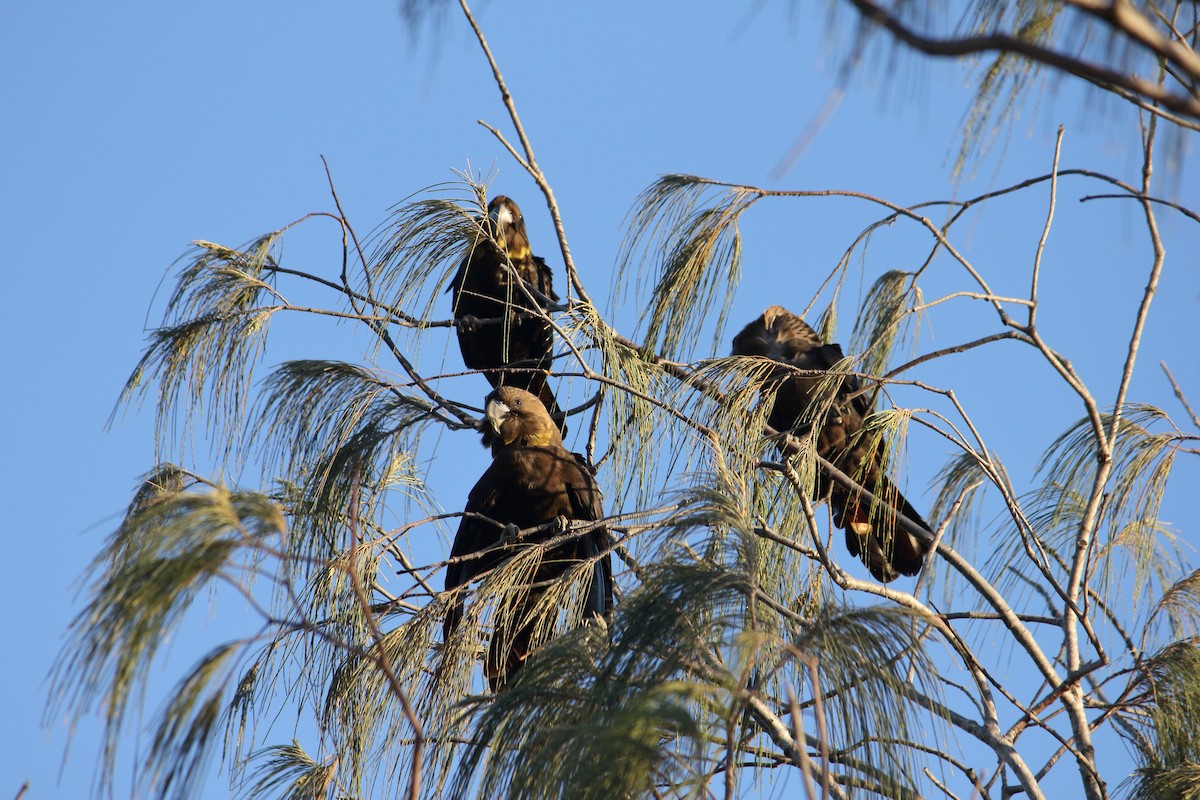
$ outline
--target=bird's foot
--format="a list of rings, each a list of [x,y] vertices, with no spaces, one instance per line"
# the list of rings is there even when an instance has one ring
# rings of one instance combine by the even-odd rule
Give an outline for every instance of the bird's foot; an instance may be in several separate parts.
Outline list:
[[[520,535],[520,528],[514,524],[509,523],[504,526],[501,532],[500,543],[505,546],[513,544],[517,542]]]
[[[459,332],[471,333],[478,332],[480,327],[478,320],[474,315],[468,314],[464,314],[456,318],[456,322]]]

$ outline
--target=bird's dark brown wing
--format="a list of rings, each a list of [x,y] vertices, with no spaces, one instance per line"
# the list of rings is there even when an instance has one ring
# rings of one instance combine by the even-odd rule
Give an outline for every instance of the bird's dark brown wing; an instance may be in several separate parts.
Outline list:
[[[803,433],[812,428],[817,453],[877,496],[881,502],[873,505],[860,493],[848,489],[823,472],[819,473],[814,492],[815,497],[829,496],[836,524],[846,531],[847,546],[852,554],[861,558],[876,578],[887,583],[901,574],[914,575],[921,569],[928,546],[897,523],[897,512],[928,531],[929,527],[887,477],[882,468],[883,443],[865,430],[864,420],[873,409],[857,378],[846,376],[831,388],[824,375],[805,375],[781,368],[764,385],[764,401],[771,404],[767,423],[777,431]],[[760,355],[798,369],[826,373],[845,358],[840,345],[823,343],[814,329],[797,316],[775,305],[734,337],[733,355]]]
[[[449,591],[459,589],[444,620],[443,629],[444,640],[448,641],[461,619],[466,597],[466,587],[478,576],[497,566],[504,558],[502,551],[498,550],[481,557],[467,558],[497,544],[502,539],[503,529],[488,521],[471,515],[479,515],[499,521],[503,487],[489,468],[479,480],[469,494],[465,509],[466,515],[462,518],[452,546],[445,579],[445,589]]]
[[[536,279],[529,278],[536,286],[539,292],[555,303],[559,302],[560,298],[555,292],[553,288],[553,276],[552,271],[547,263],[542,257],[536,256],[532,256],[533,261],[536,269]]]
[[[613,602],[611,557],[606,552],[609,546],[608,530],[601,528],[543,550],[527,590],[499,614],[485,664],[485,673],[493,690],[499,690],[523,664],[536,648],[538,630],[547,626],[546,611],[543,598],[549,587],[582,562],[594,561],[591,578],[583,585],[575,611],[582,617],[608,618]],[[597,521],[603,519],[602,498],[593,475],[582,458],[560,447],[552,448],[530,448],[514,454],[514,462],[522,462],[522,469],[544,476],[544,484],[528,500],[534,516],[549,521],[558,517],[570,521]],[[525,541],[531,545],[542,545],[563,535],[559,530],[536,533]]]
[[[556,442],[549,446],[499,446],[492,463],[470,494],[466,511],[484,514],[502,524],[526,530],[560,519],[597,521],[603,519],[603,501],[594,476],[583,460]],[[594,577],[580,594],[581,612],[607,616],[612,606],[612,572],[607,531],[603,528],[544,549],[525,590],[519,588],[496,613],[496,622],[484,669],[493,690],[498,690],[525,661],[537,645],[537,632],[547,624],[538,605],[548,586],[583,561],[597,559]],[[461,618],[467,584],[512,555],[513,550],[500,548],[480,559],[453,561],[447,568],[446,589],[463,589],[447,616],[443,627],[447,641]],[[501,542],[502,528],[464,516],[451,554],[458,559]],[[512,548],[542,545],[562,534],[555,529],[526,536]],[[510,386],[498,392],[513,391]]]
[[[519,282],[514,280],[504,254],[494,244],[485,241],[477,244],[464,260],[451,286],[454,318],[462,323],[458,330],[458,340],[465,364],[471,369],[494,370],[485,374],[494,387],[503,384],[527,388],[530,372],[502,372],[503,368],[520,363],[521,367],[549,369],[553,343],[552,328],[547,321],[526,316],[539,310],[522,290]],[[526,285],[555,300],[550,283],[550,273],[540,258],[540,265],[513,263],[513,267]]]
[[[582,559],[596,559],[594,572],[587,589],[584,613],[607,619],[611,614],[613,606],[613,577],[611,555],[608,551],[611,546],[611,539],[607,528],[598,528],[577,541],[577,558]],[[597,521],[604,518],[602,495],[591,468],[580,454],[572,453],[576,463],[575,479],[568,483],[573,511],[577,520]]]
[[[454,318],[458,321],[457,337],[464,362],[469,369],[482,370],[493,387],[508,385],[526,389],[540,398],[556,420],[562,420],[562,413],[552,392],[547,385],[546,376],[552,365],[553,330],[548,320],[530,316],[542,310],[542,297],[557,303],[551,270],[544,260],[531,253],[519,211],[511,200],[500,195],[489,206],[490,212],[497,204],[513,209],[505,219],[506,229],[494,231],[493,240],[482,236],[473,242],[450,286]],[[484,231],[491,222],[490,216],[480,223]],[[496,242],[504,242],[506,249],[499,247]]]

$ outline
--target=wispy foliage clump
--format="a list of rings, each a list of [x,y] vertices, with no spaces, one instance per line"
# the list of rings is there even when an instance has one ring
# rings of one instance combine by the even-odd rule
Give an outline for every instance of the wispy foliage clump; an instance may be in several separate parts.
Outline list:
[[[296,740],[290,744],[271,746],[253,756],[258,765],[250,777],[253,781],[245,797],[279,797],[285,800],[321,800],[329,796],[336,787],[337,760],[333,758],[323,762],[315,761]]]
[[[157,386],[157,431],[160,448],[176,438],[189,439],[192,422],[198,418],[207,421],[203,432],[217,452],[227,456],[235,450],[255,364],[261,358],[270,320],[283,305],[269,282],[268,265],[283,233],[274,231],[237,250],[209,242],[198,242],[177,276],[176,287],[167,302],[163,325],[151,332],[151,342],[128,380],[121,397],[123,403],[143,396],[151,385]]]
[[[1196,81],[1200,74],[1194,12],[1187,4],[1149,1],[1129,4],[1118,11],[1103,6],[1051,0],[1010,3],[985,0],[963,3],[893,1],[831,4],[830,26],[836,26],[842,15],[833,12],[851,5],[858,14],[857,35],[842,64],[846,74],[873,64],[899,82],[922,56],[956,59],[973,67],[973,97],[964,117],[955,168],[960,173],[1006,142],[1024,112],[1038,105],[1046,92],[1056,91],[1056,84],[1072,79],[1092,89],[1091,102],[1110,103],[1118,99],[1157,114],[1186,130],[1196,130],[1200,114]],[[887,55],[870,58],[873,50]]]
[[[434,316],[436,304],[444,300],[443,296],[460,264],[469,251],[487,240],[487,232],[481,223],[486,213],[487,189],[485,185],[469,181],[466,185],[452,184],[436,187],[432,191],[450,196],[407,200],[396,207],[390,221],[373,235],[374,248],[367,261],[360,290],[365,296],[384,299],[394,309],[412,309],[417,319],[428,320]],[[454,197],[461,192],[465,197]]]
[[[922,294],[911,273],[894,270],[882,274],[871,286],[865,298],[851,338],[851,352],[862,354],[859,369],[868,374],[879,375],[885,373],[896,345],[906,341],[915,342],[919,318],[911,310],[922,301]]]
[[[424,493],[420,479],[412,471],[411,451],[417,446],[421,429],[432,421],[431,403],[371,370],[342,362],[294,361],[280,365],[264,383],[253,437],[260,442],[266,463],[282,469],[292,487],[286,494],[294,526],[289,544],[303,575],[310,575],[310,566],[335,557],[347,547],[352,526],[359,525],[358,536],[371,539],[371,526],[380,524],[380,514],[389,490],[406,485],[414,490],[409,494],[421,504]]]
[[[117,742],[130,722],[129,715],[162,645],[170,640],[195,597],[221,579],[235,554],[252,560],[260,548],[276,547],[285,530],[284,514],[273,500],[254,492],[234,492],[219,486],[198,489],[192,480],[183,485],[181,470],[166,464],[149,477],[127,515],[93,565],[94,580],[86,608],[74,619],[66,646],[54,672],[52,696],[74,715],[92,708],[101,708],[108,724],[99,780],[107,782],[116,768]],[[221,703],[212,686],[219,688],[233,650],[227,647],[214,650],[180,685],[175,698],[159,718],[153,745],[147,756],[147,779],[161,788],[160,796],[184,796],[211,741]]]
[[[621,297],[627,290],[648,299],[642,319],[646,346],[666,358],[692,358],[701,329],[709,322],[711,306],[720,297],[713,339],[714,347],[720,341],[726,317],[741,273],[741,239],[738,227],[740,216],[762,197],[757,190],[719,184],[689,175],[666,175],[646,189],[635,202],[614,285],[614,297]]]
[[[1131,716],[1150,744],[1142,753],[1142,763],[1129,781],[1131,797],[1137,800],[1192,800],[1200,796],[1200,744],[1195,733],[1200,727],[1200,651],[1194,641],[1180,641],[1167,646],[1150,657],[1143,665],[1137,688],[1141,693],[1139,707],[1146,713]]]
[[[1094,524],[1103,534],[1093,567],[1104,584],[1132,568],[1134,601],[1150,590],[1149,580],[1156,579],[1160,592],[1178,578],[1179,553],[1170,530],[1157,521],[1165,488],[1181,441],[1181,434],[1161,410],[1147,406],[1130,406],[1121,414],[1111,446],[1112,474],[1104,488],[1107,499]],[[1100,457],[1108,448],[1107,442],[1098,440],[1092,419],[1082,419],[1050,445],[1037,470],[1043,483],[1022,501],[1039,547],[1047,547],[1060,556],[1059,566],[1067,563],[1076,536],[1087,520],[1088,497],[1093,493],[1100,469]],[[1023,537],[1009,537],[1013,544],[1002,550],[1006,564],[1018,557],[1016,545]],[[1105,432],[1112,428],[1113,415],[1100,415]],[[1002,527],[1011,530],[1011,518]]]

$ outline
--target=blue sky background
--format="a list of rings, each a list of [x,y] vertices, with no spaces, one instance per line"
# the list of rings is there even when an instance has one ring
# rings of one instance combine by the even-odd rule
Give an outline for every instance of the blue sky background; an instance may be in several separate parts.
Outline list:
[[[457,15],[412,36],[394,3],[239,2],[91,4],[16,0],[0,8],[0,227],[5,312],[0,318],[0,414],[8,576],[3,586],[5,656],[0,662],[0,797],[12,797],[27,780],[30,798],[82,798],[93,780],[98,725],[85,719],[64,764],[67,730],[61,719],[43,727],[47,672],[83,599],[78,581],[155,456],[150,406],[105,425],[172,284],[162,276],[195,238],[236,246],[313,211],[333,209],[319,156],[327,157],[343,205],[361,234],[385,221],[390,206],[466,167],[498,173],[493,189],[522,203],[535,247],[563,277],[548,216],[533,183],[476,119],[511,130],[481,53]],[[972,76],[962,65],[876,58],[849,83],[846,98],[783,180],[769,174],[834,90],[847,25],[828,36],[824,4],[765,4],[755,13],[687,2],[581,4],[548,2],[483,3],[476,9],[559,201],[576,262],[594,298],[604,302],[634,197],[661,173],[684,172],[775,188],[856,190],[901,203],[968,197],[1049,171],[1057,126],[1066,125],[1062,167],[1089,167],[1137,183],[1140,166],[1136,116],[1127,106],[1089,101],[1067,83],[1027,107],[995,153],[959,184],[950,173]],[[1102,186],[1065,179],[1044,261],[1041,320],[1046,338],[1071,359],[1104,406],[1110,402],[1150,262],[1138,206],[1129,201],[1076,202]],[[730,325],[739,326],[774,302],[802,309],[855,235],[883,213],[860,201],[808,199],[762,203],[744,221],[744,280],[736,295]],[[1083,412],[1043,363],[1014,344],[935,362],[913,377],[957,390],[1022,488],[1045,446]],[[1200,225],[1162,210],[1168,258],[1130,395],[1186,421],[1157,364],[1165,359],[1194,404],[1200,404]],[[956,243],[1003,295],[1024,294],[1047,200],[1044,188],[1001,199],[959,224]],[[346,326],[280,325],[267,364],[298,356],[360,359],[371,344]],[[447,440],[427,468],[443,507],[457,510],[487,457],[467,433]],[[982,305],[957,300],[935,310],[914,351],[921,353],[999,329]],[[918,266],[926,247],[911,226],[898,225],[875,236],[861,266],[862,291],[884,270]],[[339,269],[337,228],[318,221],[287,235],[284,260],[333,278]],[[1160,160],[1158,193],[1200,208],[1197,154],[1184,143],[1182,166]],[[926,489],[949,452],[937,442],[916,440],[909,461],[910,498],[926,509],[934,496]],[[1200,472],[1181,465],[1163,513],[1193,545],[1199,517],[1187,502]],[[204,647],[186,640],[170,643],[156,691],[169,684]],[[223,635],[228,618],[200,607],[191,622],[199,640]],[[620,329],[634,336],[639,304],[631,299],[602,308]],[[961,276],[948,267],[928,290],[964,288]],[[457,352],[443,340],[432,351],[457,370]],[[846,333],[861,293],[851,292],[842,316]],[[456,395],[481,398],[485,382],[476,378]],[[1110,739],[1111,759],[1128,759]]]

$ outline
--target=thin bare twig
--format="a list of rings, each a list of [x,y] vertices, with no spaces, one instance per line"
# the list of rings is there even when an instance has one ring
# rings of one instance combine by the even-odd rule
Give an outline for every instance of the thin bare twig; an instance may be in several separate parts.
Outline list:
[[[518,155],[517,160],[529,173],[545,197],[558,240],[569,282],[582,302],[590,306],[592,302],[579,277],[572,257],[560,211],[552,189],[534,154],[531,142],[520,119],[515,103],[484,35],[465,0],[460,0],[459,5],[465,17],[470,25],[491,68],[493,77],[525,153],[523,161]],[[515,150],[500,136],[502,142],[515,157]],[[486,126],[498,135],[497,129]]]
[[[1150,202],[1172,208],[1196,222],[1200,223],[1200,215],[1193,211],[1177,203],[1159,198],[1150,197],[1139,192],[1127,194],[1105,194],[1087,195],[1078,199],[1080,203],[1103,199],[1134,199],[1144,202]]]
[[[1046,221],[1036,250],[1032,272],[1030,295],[1030,302],[1027,325],[1029,329],[1033,329],[1035,325],[1039,280],[1042,257],[1047,239],[1048,239],[1056,205],[1058,179],[1057,175],[1062,141],[1064,133],[1064,127],[1060,124],[1057,134],[1052,168],[1051,172],[1050,191]]]
[[[1175,395],[1182,405],[1196,428],[1200,429],[1200,418],[1192,408],[1182,390],[1164,361],[1160,361],[1160,365],[1167,377],[1171,385]]]
[[[359,533],[358,506],[359,480],[353,482],[349,505],[349,526],[351,537],[350,559],[345,570],[375,644],[368,656],[382,671],[412,730],[412,756],[408,800],[419,800],[422,774],[422,763],[425,741],[422,724],[409,700],[408,695],[393,668],[390,657],[383,646],[384,636],[378,625],[354,563]]]

